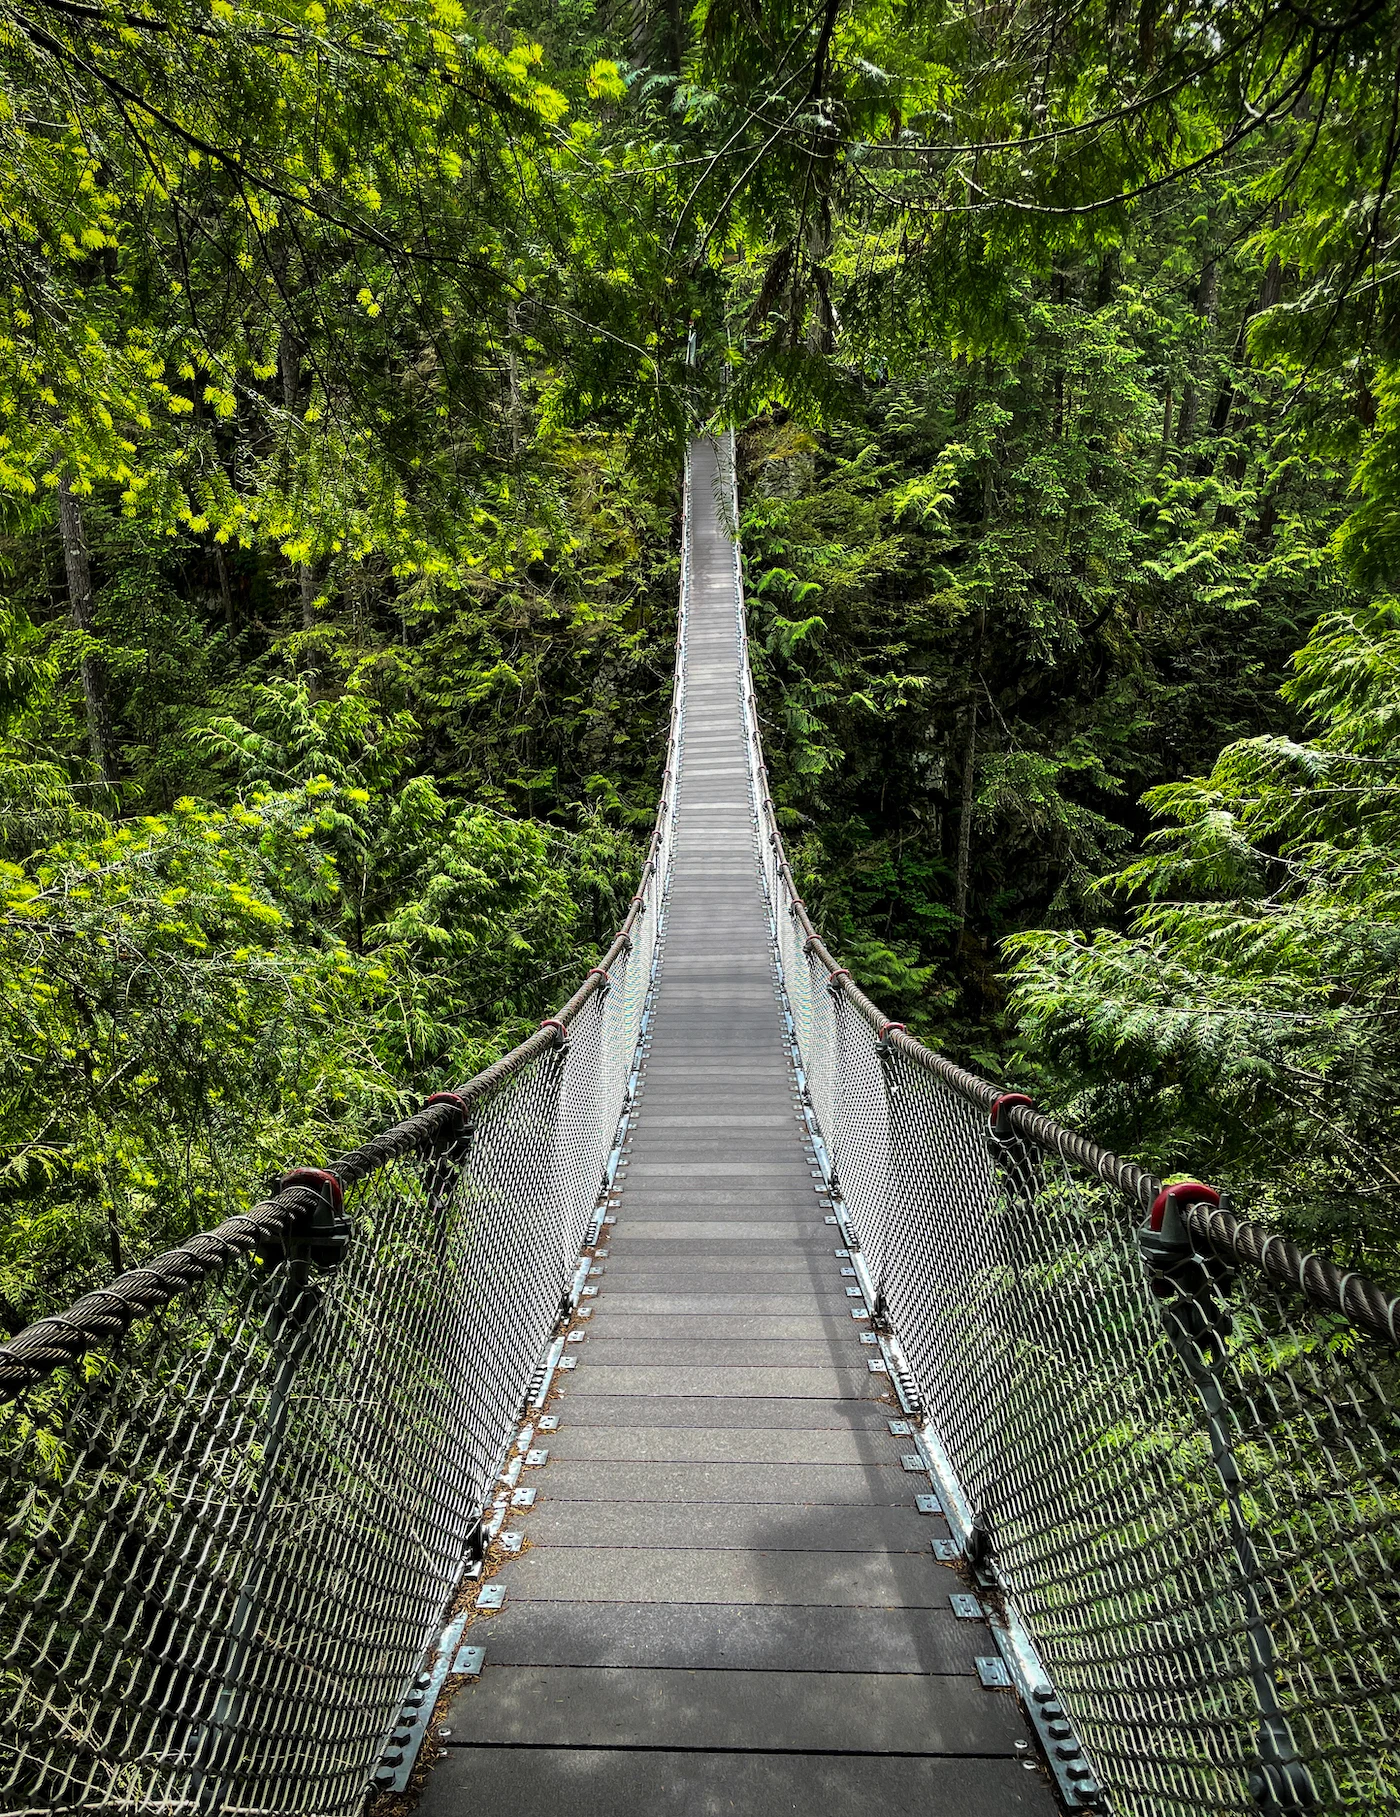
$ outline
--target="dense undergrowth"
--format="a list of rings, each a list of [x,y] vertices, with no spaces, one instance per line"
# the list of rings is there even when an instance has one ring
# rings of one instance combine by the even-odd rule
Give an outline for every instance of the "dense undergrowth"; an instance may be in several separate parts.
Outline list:
[[[6,1260],[0,1283],[11,1321],[258,1196],[287,1157],[318,1159],[401,1114],[422,1094],[473,1074],[568,994],[626,912],[654,802],[674,628],[673,500],[611,481],[607,440],[563,450],[580,497],[560,500],[578,528],[574,571],[425,591],[365,584],[353,617],[328,606],[310,634],[288,627],[288,590],[264,561],[233,561],[230,615],[188,540],[144,547],[120,519],[89,513],[97,618],[122,765],[107,787],[72,771],[81,713],[65,627],[46,606],[34,545],[16,537],[10,630],[11,718],[5,773],[3,971]]]
[[[933,1041],[1019,1083],[1163,1171],[1196,1169],[1350,1261],[1394,1273],[1396,1009],[1397,412],[1392,7],[1304,15],[1258,1],[1219,39],[1200,8],[1020,6],[973,16],[932,4],[599,9],[399,0],[387,7],[157,0],[152,9],[19,7],[0,36],[6,228],[0,239],[0,1318],[10,1329],[256,1196],[279,1166],[324,1156],[505,1048],[566,992],[621,918],[655,803],[674,623],[678,450],[687,431],[731,417],[741,429],[748,585],[769,756],[807,898],[871,994]]]

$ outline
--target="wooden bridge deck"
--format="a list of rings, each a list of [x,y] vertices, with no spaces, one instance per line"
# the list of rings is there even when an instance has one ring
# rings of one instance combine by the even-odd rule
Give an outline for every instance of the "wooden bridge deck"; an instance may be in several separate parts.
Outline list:
[[[964,1586],[930,1549],[943,1523],[920,1515],[889,1421],[899,1415],[884,1377],[872,1375],[795,1100],[775,993],[743,751],[730,545],[713,502],[714,450],[698,443],[693,458],[694,577],[677,847],[654,1031],[616,1225],[611,1226],[587,1339],[556,1403],[547,1464],[528,1473],[539,1499],[522,1521],[529,1547],[498,1574],[507,1603],[470,1632],[487,1649],[484,1673],[451,1708],[447,1754],[429,1776],[423,1817],[501,1810],[523,1817],[802,1812],[807,1817],[870,1811],[988,1817],[1055,1810],[1045,1779],[1026,1767],[1027,1729],[1009,1693],[982,1689],[973,1658],[996,1651],[985,1626],[953,1617],[949,1597]]]

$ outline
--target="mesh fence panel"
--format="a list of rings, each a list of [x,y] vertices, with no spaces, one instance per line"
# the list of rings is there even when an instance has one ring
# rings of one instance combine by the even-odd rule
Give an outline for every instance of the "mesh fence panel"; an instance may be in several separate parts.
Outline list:
[[[378,1169],[347,1198],[353,1233],[344,1262],[327,1271],[292,1253],[238,1261],[135,1331],[128,1342],[59,1371],[0,1416],[8,1518],[4,1562],[6,1810],[352,1811],[356,1808],[408,1680],[464,1570],[470,1540],[566,1292],[621,1106],[626,984],[583,1005],[564,1049],[550,1047],[476,1104],[470,1127],[437,1147]]]
[[[346,1813],[358,1810],[403,1695],[461,1580],[523,1403],[562,1313],[620,1119],[652,975],[673,841],[667,786],[640,896],[605,963],[555,1023],[468,1086],[336,1166],[347,1188],[342,1225],[317,1239],[312,1194],[297,1188],[118,1282],[0,1350],[0,1515],[0,1808],[11,1813]],[[667,777],[677,771],[682,732],[687,551]]]
[[[864,1028],[866,1075],[883,1072],[889,1124],[872,1142],[870,1115],[839,1102],[830,1139],[854,1221],[932,1425],[990,1533],[999,1579],[1026,1625],[1117,1809],[1146,1812],[1257,1811],[1259,1764],[1295,1745],[1322,1811],[1400,1810],[1400,1430],[1395,1353],[1346,1323],[1206,1254],[1146,1265],[1136,1211],[1118,1192],[1025,1140],[989,1138],[986,1117],[899,1049],[881,1057],[873,1030],[852,1015],[851,1044]]]
[[[1150,1177],[1039,1117],[988,1124],[998,1094],[886,1024],[824,951],[798,898],[770,799],[746,660],[742,586],[736,557],[736,615],[765,884],[798,1063],[843,1204],[925,1424],[990,1542],[993,1593],[1023,1622],[1114,1810],[1153,1817],[1291,1810],[1367,1814],[1400,1810],[1400,1363],[1395,1347],[1301,1290],[1276,1284],[1226,1257],[1194,1228],[1171,1242],[1142,1234]]]

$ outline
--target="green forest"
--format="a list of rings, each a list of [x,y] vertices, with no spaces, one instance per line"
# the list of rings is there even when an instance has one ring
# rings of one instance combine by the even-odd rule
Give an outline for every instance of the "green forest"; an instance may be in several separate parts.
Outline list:
[[[1180,0],[698,0],[484,0],[8,0],[0,10],[0,1317],[9,1333],[261,1196],[281,1166],[328,1157],[509,1049],[575,987],[626,912],[652,825],[669,709],[685,438],[732,424],[739,436],[745,568],[762,727],[793,863],[824,936],[871,996],[925,1039],[1156,1169],[1228,1185],[1237,1208],[1386,1281],[1400,1279],[1400,208],[1400,6]]]

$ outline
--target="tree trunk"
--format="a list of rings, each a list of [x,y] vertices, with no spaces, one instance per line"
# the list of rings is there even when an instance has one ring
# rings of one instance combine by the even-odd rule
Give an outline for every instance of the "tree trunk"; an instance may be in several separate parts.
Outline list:
[[[1095,304],[1097,309],[1106,308],[1114,299],[1121,272],[1120,256],[1117,247],[1110,247],[1102,257],[1097,277]]]
[[[1217,316],[1219,289],[1219,274],[1217,261],[1213,258],[1206,261],[1201,273],[1196,300],[1196,313],[1213,326]]]
[[[300,360],[292,333],[284,326],[279,334],[278,361],[285,409],[290,417],[298,413],[300,405]],[[304,632],[313,629],[316,623],[315,606],[318,591],[313,566],[304,562],[296,565],[301,605],[301,626]]]
[[[639,66],[645,64],[650,38],[650,21],[647,0],[632,0],[630,26],[632,61]]]
[[[314,571],[311,563],[299,563],[297,568],[301,606],[301,626],[303,631],[308,631],[314,628],[317,621],[315,609],[318,591]]]
[[[60,481],[58,489],[59,521],[73,628],[89,636],[93,634],[94,606],[89,558],[79,504],[66,478]],[[105,665],[99,656],[88,651],[80,660],[80,674],[83,688],[90,753],[105,782],[114,782],[117,772],[117,746],[112,716]]]
[[[1138,57],[1139,69],[1143,72],[1149,72],[1155,64],[1156,32],[1156,0],[1141,0],[1138,17]]]
[[[232,592],[227,563],[221,545],[215,542],[213,549],[221,602],[226,622],[231,630],[236,628],[238,615]]]
[[[808,257],[812,273],[813,289],[812,315],[807,329],[807,347],[816,355],[829,355],[834,351],[837,322],[826,264],[832,249],[832,227],[829,201],[823,194],[818,200],[808,238]]]
[[[106,1215],[108,1241],[109,1259],[114,1280],[125,1272],[125,1265],[120,1226],[116,1210],[114,1206],[108,1208]]]
[[[519,460],[522,444],[523,405],[517,344],[518,324],[518,305],[513,300],[507,306],[509,409],[512,459]]]
[[[1184,449],[1192,440],[1194,433],[1196,406],[1196,392],[1194,382],[1188,379],[1184,385],[1178,422],[1177,444]]]
[[[985,607],[979,610],[971,676],[972,698],[969,710],[962,768],[959,836],[956,875],[954,913],[960,938],[965,923],[970,871],[972,821],[974,809],[978,711],[978,690],[985,629]]]
[[[667,0],[667,14],[670,36],[668,65],[673,74],[680,76],[685,49],[685,13],[680,0]]]
[[[1281,298],[1284,274],[1278,258],[1274,255],[1264,275],[1259,296],[1253,306],[1247,309],[1241,321],[1233,353],[1233,368],[1222,384],[1211,416],[1210,427],[1213,436],[1222,437],[1229,425],[1237,394],[1235,372],[1248,364],[1248,338],[1249,324],[1256,314],[1274,307]],[[1212,470],[1214,457],[1206,457],[1198,464],[1197,473],[1206,473]],[[1235,515],[1228,511],[1217,514],[1216,523],[1237,521]],[[1242,477],[1244,469],[1240,467],[1236,477]]]
[[[974,803],[977,724],[979,718],[975,699],[969,711],[963,761],[954,914],[960,935],[965,922],[970,868],[971,834]]]
[[[1284,277],[1284,272],[1277,254],[1271,257],[1262,283],[1260,296],[1255,313],[1261,313],[1275,307],[1281,299]]]
[[[1214,259],[1208,259],[1202,269],[1198,283],[1195,301],[1195,312],[1201,319],[1214,326],[1218,309],[1219,281],[1218,265]],[[1182,449],[1189,445],[1195,434],[1198,398],[1194,377],[1189,375],[1183,388],[1179,417],[1177,442]]]

